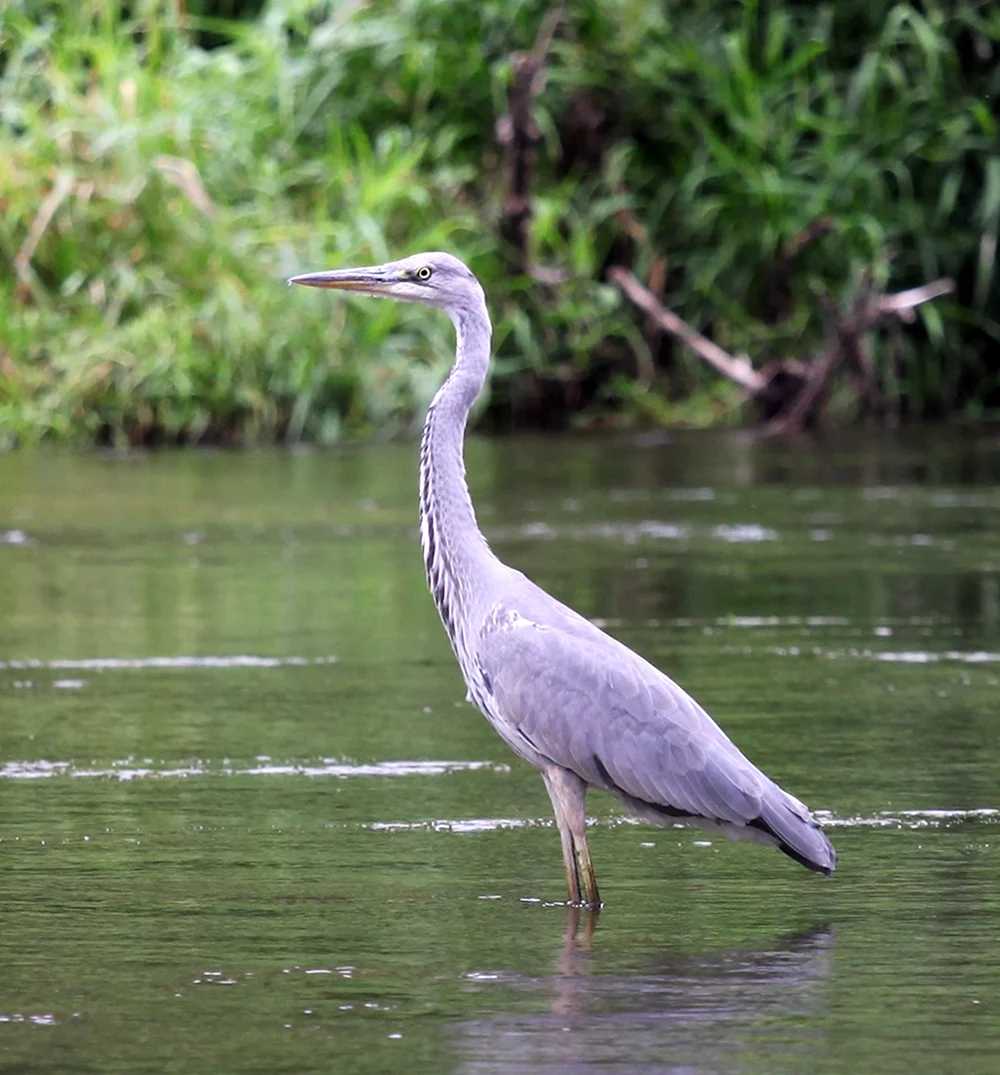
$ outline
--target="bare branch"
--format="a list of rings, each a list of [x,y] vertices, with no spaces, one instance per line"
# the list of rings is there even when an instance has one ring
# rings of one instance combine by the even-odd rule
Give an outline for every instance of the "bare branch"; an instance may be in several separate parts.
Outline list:
[[[188,159],[170,155],[159,155],[152,160],[152,166],[168,181],[180,190],[194,207],[210,218],[215,215],[215,208],[205,188],[196,165]]]
[[[59,207],[72,190],[74,185],[74,177],[69,173],[61,170],[57,175],[52,189],[42,203],[25,240],[14,259],[14,266],[21,281],[26,284],[30,284],[28,271],[31,260],[40,242]]]
[[[565,14],[564,0],[560,0],[547,14],[538,32],[530,57],[535,70],[535,81],[531,87],[532,94],[536,95],[541,92],[544,87],[544,65],[557,29]]]
[[[805,428],[816,411],[833,373],[842,361],[842,353],[837,339],[833,337],[822,355],[806,366],[804,383],[785,408],[767,424],[766,430],[770,433],[781,433]]]
[[[879,312],[883,314],[894,314],[907,321],[911,321],[913,317],[912,311],[916,306],[954,292],[955,286],[953,279],[942,278],[924,285],[881,297],[878,304]]]
[[[829,341],[823,353],[807,367],[805,384],[783,412],[768,424],[769,432],[784,432],[805,427],[816,415],[831,378],[842,366],[854,371],[859,379],[857,398],[877,412],[882,408],[878,383],[865,335],[886,318],[897,318],[902,321],[913,321],[916,306],[954,291],[954,282],[945,278],[895,294],[877,295],[873,272],[869,269],[862,276],[855,293],[846,304],[848,312],[842,314],[832,296],[821,294],[820,299],[830,321]],[[898,361],[898,334],[892,342],[894,361]],[[891,321],[897,332],[899,321]]]
[[[755,370],[746,358],[732,356],[712,341],[703,336],[663,305],[627,270],[617,267],[610,270],[609,275],[630,301],[655,321],[663,329],[680,340],[690,349],[719,372],[751,393],[757,393],[764,387],[765,380],[759,371]]]
[[[544,89],[546,59],[558,26],[564,16],[564,5],[561,1],[548,12],[542,23],[531,51],[512,56],[513,77],[508,95],[509,114],[497,123],[498,140],[506,146],[509,177],[508,193],[500,216],[499,231],[508,260],[508,270],[515,274],[532,274],[529,246],[529,225],[533,213],[531,197],[536,152],[535,147],[541,136],[532,118],[534,99]]]

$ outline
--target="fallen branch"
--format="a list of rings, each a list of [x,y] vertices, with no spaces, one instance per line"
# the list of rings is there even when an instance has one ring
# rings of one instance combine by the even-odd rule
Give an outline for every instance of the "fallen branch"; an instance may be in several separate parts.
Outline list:
[[[765,382],[761,373],[753,368],[748,359],[731,355],[712,341],[703,336],[658,301],[655,296],[638,281],[632,273],[616,266],[609,271],[609,276],[632,302],[666,331],[680,340],[690,349],[719,372],[752,394],[761,391]]]
[[[864,274],[849,304],[849,313],[841,313],[831,295],[825,297],[824,304],[830,324],[830,340],[820,357],[808,365],[803,386],[768,423],[768,432],[781,433],[804,429],[814,422],[830,381],[838,369],[852,367],[860,379],[861,391],[856,393],[861,401],[875,411],[881,409],[877,383],[864,336],[888,317],[911,323],[914,319],[914,308],[954,291],[954,281],[945,278],[894,294],[876,294],[871,271]]]
[[[913,311],[916,306],[954,292],[955,286],[953,279],[943,278],[934,282],[893,294],[882,296],[879,303],[879,311],[881,315],[894,314],[904,321],[911,323],[914,319]]]
[[[871,358],[863,337],[885,319],[913,321],[916,306],[953,292],[953,281],[942,279],[894,294],[877,294],[872,274],[866,272],[843,313],[830,295],[821,297],[830,323],[828,342],[819,356],[806,365],[793,360],[775,361],[762,370],[755,369],[746,357],[733,356],[691,327],[668,308],[628,270],[615,266],[607,274],[626,297],[658,326],[676,338],[723,376],[743,388],[768,424],[769,432],[783,432],[805,428],[815,422],[833,375],[844,366],[853,371],[857,385],[856,395],[872,408],[879,409],[878,386]]]

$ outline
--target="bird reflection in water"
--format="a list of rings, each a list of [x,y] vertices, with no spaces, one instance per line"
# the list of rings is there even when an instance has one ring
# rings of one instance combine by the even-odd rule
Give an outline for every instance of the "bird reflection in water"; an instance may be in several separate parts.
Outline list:
[[[462,1058],[457,1071],[498,1075],[520,1072],[574,1073],[598,1065],[602,1072],[708,1072],[760,1065],[773,1050],[800,1055],[804,1071],[817,1046],[815,1022],[828,1010],[827,985],[833,965],[834,930],[828,925],[780,937],[765,947],[664,953],[638,958],[627,967],[601,944],[595,912],[567,907],[566,927],[551,976],[500,975],[475,987],[492,993],[493,1007],[505,1012],[457,1024],[455,1045]]]

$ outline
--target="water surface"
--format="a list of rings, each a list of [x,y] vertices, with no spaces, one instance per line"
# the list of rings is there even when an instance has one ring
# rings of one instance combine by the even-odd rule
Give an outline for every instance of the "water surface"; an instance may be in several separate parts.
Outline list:
[[[558,843],[543,785],[471,708],[424,584],[416,537],[413,445],[319,453],[6,456],[0,467],[0,1071],[677,1072],[994,1072],[1000,1065],[1000,806],[997,702],[1000,695],[1000,443],[991,434],[939,433],[782,445],[735,434],[472,442],[468,467],[481,522],[499,554],[653,660],[699,698],[755,762],[822,813],[842,858],[829,882],[769,850],[631,823],[606,796],[591,795],[592,847],[607,905],[598,920],[566,911]]]

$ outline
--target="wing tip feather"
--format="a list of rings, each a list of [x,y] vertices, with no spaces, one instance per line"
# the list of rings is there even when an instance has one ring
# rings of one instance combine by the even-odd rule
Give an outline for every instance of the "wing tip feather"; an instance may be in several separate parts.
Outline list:
[[[809,870],[831,877],[836,867],[838,853],[812,817],[801,818],[793,814],[795,826],[795,843],[787,830],[785,836],[762,815],[750,820],[747,825],[760,831],[774,839],[779,850]]]

